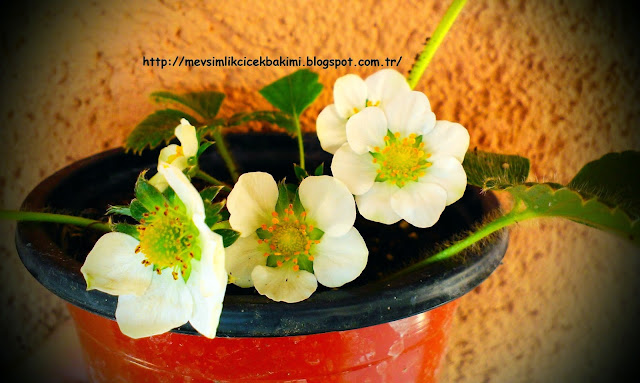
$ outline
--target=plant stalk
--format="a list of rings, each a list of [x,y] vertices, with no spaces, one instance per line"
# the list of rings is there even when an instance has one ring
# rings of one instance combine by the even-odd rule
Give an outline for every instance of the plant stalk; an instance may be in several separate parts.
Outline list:
[[[221,186],[222,186],[225,191],[229,192],[232,190],[231,186],[222,181],[219,180],[205,172],[200,169],[198,169],[194,176],[201,179],[214,185]]]
[[[299,116],[295,115],[294,116],[293,115],[294,123],[296,129],[299,153],[300,161],[300,166],[304,171],[305,169],[305,159],[304,148],[303,139],[300,122],[299,121]]]
[[[517,212],[513,210],[486,224],[467,237],[454,243],[454,244],[437,253],[402,270],[389,276],[385,279],[393,279],[405,275],[432,263],[445,260],[455,255],[493,233],[511,224],[516,223],[531,218],[537,217],[537,215],[528,211]]]
[[[454,0],[448,9],[430,38],[425,45],[423,50],[418,57],[411,70],[407,80],[411,89],[414,89],[444,38],[462,9],[467,0]]]
[[[0,219],[20,221],[24,221],[47,222],[69,224],[82,227],[86,227],[108,232],[112,231],[109,224],[99,221],[81,217],[60,214],[36,212],[17,211],[9,210],[0,210]]]
[[[218,153],[219,153],[226,165],[235,184],[240,176],[236,164],[229,150],[226,142],[220,128],[218,128],[213,130],[213,136]]]

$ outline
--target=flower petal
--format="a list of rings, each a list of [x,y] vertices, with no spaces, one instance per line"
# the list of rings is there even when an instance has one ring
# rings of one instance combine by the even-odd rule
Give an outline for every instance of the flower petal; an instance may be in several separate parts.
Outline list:
[[[362,79],[356,75],[352,74],[348,74],[337,79],[334,85],[333,92],[335,105],[338,115],[345,119],[351,117],[352,115],[365,108],[367,97],[367,87]]]
[[[369,191],[364,194],[356,196],[356,201],[358,210],[363,217],[371,221],[387,224],[392,224],[397,222],[402,218],[391,208],[391,198],[399,189],[399,187],[386,182],[375,182]]]
[[[183,118],[180,125],[175,128],[175,134],[181,143],[182,149],[184,156],[188,158],[196,155],[198,150],[199,143],[196,134],[196,130],[187,120]]]
[[[322,237],[321,242],[315,246],[313,269],[318,282],[327,287],[338,287],[353,280],[361,274],[367,264],[368,250],[364,240],[358,231],[353,226],[345,235],[338,237],[334,237],[326,235]]]
[[[331,104],[323,109],[316,119],[316,133],[323,149],[329,153],[333,154],[347,141],[345,124],[347,120],[338,115],[335,105]]]
[[[162,174],[158,173],[157,173],[149,179],[149,183],[161,192],[163,192],[167,189],[169,185],[165,178]]]
[[[140,252],[135,253],[135,249],[139,245],[139,241],[124,233],[113,232],[102,235],[87,256],[81,271],[87,283],[87,290],[96,289],[112,295],[121,295],[125,294],[142,295],[150,285],[153,272],[151,268],[145,267],[142,263],[146,256]]]
[[[363,154],[374,150],[375,147],[385,146],[384,138],[387,133],[387,122],[384,113],[380,108],[373,107],[369,107],[351,117],[346,124],[346,134],[348,143],[354,152],[358,154]]]
[[[270,174],[262,172],[243,173],[227,198],[227,207],[230,214],[230,223],[233,229],[239,231],[242,237],[246,237],[259,228],[262,224],[270,222],[271,214],[274,210],[278,197],[278,188],[276,182]]]
[[[161,150],[159,154],[158,163],[162,162],[171,163],[173,158],[171,157],[176,157],[179,146],[175,144],[171,144],[161,149]]]
[[[395,212],[406,221],[414,226],[422,228],[433,226],[438,220],[445,207],[446,203],[447,193],[441,186],[435,184],[414,182],[406,185],[393,195],[391,199],[391,205]]]
[[[158,168],[159,173],[163,175],[180,200],[183,202],[189,215],[196,215],[201,216],[203,221],[205,216],[204,205],[199,193],[191,183],[187,177],[183,174],[181,170],[176,167],[166,163],[159,163]]]
[[[200,281],[207,278],[200,266],[200,262],[196,260],[192,260],[192,270],[187,285],[193,300],[193,311],[189,320],[192,326],[201,334],[208,338],[214,338],[216,333],[220,318],[226,287],[226,280],[222,290],[213,295],[207,296],[202,295],[200,287]]]
[[[259,239],[255,233],[251,233],[248,237],[240,238],[233,244],[225,250],[226,254],[225,260],[226,268],[234,284],[240,287],[246,288],[253,286],[253,281],[251,278],[251,274],[254,268],[259,265],[265,266],[268,258],[264,256],[265,251],[260,249],[257,241]]]
[[[199,231],[198,241],[201,251],[200,267],[203,277],[200,281],[200,289],[203,296],[207,297],[213,295],[224,294],[228,280],[227,272],[225,266],[225,251],[222,237],[218,234],[211,231],[204,222],[204,218],[200,220],[195,214],[193,220]]]
[[[375,104],[377,101],[381,101],[379,107],[384,109],[390,100],[400,93],[412,90],[411,89],[406,79],[401,73],[393,69],[383,69],[371,75],[364,80],[368,88],[368,100]]]
[[[351,193],[356,195],[363,194],[369,190],[373,184],[376,177],[377,166],[372,162],[373,158],[370,154],[357,155],[346,142],[334,155],[331,166],[333,176],[339,179],[347,186]]]
[[[154,273],[150,286],[143,296],[127,295],[120,295],[115,314],[116,320],[122,332],[132,338],[141,338],[164,333],[187,322],[193,313],[193,300],[189,291],[182,279],[174,280],[172,275],[168,270],[159,275]]]
[[[261,294],[275,301],[280,301],[288,303],[296,303],[308,298],[317,288],[317,282],[316,278],[313,274],[303,270],[295,271],[287,267],[280,267],[256,266],[252,273],[252,277],[256,290]]]
[[[456,158],[461,164],[463,160],[469,145],[470,138],[467,129],[457,123],[441,120],[436,122],[434,129],[422,139],[425,144],[424,148],[426,152],[431,154],[432,161],[441,156],[450,156]]]
[[[419,179],[419,183],[434,183],[439,185],[447,192],[446,206],[450,205],[460,199],[464,193],[467,183],[467,176],[461,164],[456,158],[450,157],[440,157],[432,163],[431,167],[427,168],[425,176]]]
[[[411,91],[409,92],[402,92],[392,99],[386,106],[384,111],[387,117],[389,130],[395,133],[398,132],[403,136],[407,136],[414,132],[417,135],[422,135],[431,131],[435,125],[435,114],[431,111],[429,101],[425,94],[417,91]]]
[[[304,179],[299,186],[299,192],[300,200],[307,213],[307,219],[315,222],[318,228],[325,232],[325,234],[333,236],[339,236],[345,234],[353,226],[356,215],[355,203],[352,194],[344,184],[336,178],[328,176],[312,176]]]

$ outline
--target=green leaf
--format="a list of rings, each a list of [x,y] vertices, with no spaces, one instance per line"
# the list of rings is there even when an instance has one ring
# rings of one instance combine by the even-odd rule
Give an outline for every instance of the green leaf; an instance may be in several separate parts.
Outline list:
[[[631,218],[621,209],[617,207],[612,207],[600,201],[595,197],[583,196],[579,192],[557,184],[543,184],[529,183],[504,189],[515,197],[516,201],[521,201],[526,207],[523,214],[533,217],[563,217],[598,229],[612,232],[630,240],[637,245],[640,245],[640,221]]]
[[[111,226],[112,231],[123,233],[131,236],[134,238],[139,240],[139,232],[136,225],[134,225],[126,223],[112,223]]]
[[[297,164],[294,164],[294,172],[299,181],[301,181],[305,179],[305,178],[309,176],[308,172]]]
[[[288,114],[295,117],[299,117],[302,113],[318,96],[324,87],[318,81],[318,75],[306,69],[301,69],[276,81],[260,90],[260,94],[275,107]]]
[[[107,212],[106,214],[110,215],[117,214],[132,217],[132,215],[131,210],[129,206],[115,205],[113,205],[108,207]]]
[[[568,185],[571,188],[585,194],[594,196],[611,206],[616,206],[628,213],[631,217],[640,218],[640,151],[626,151],[618,153],[609,153],[597,160],[588,163],[578,172]]]
[[[148,116],[134,128],[127,138],[125,144],[125,148],[128,152],[130,150],[136,153],[140,153],[147,147],[154,149],[162,143],[169,143],[175,136],[175,128],[179,125],[182,118],[186,119],[192,124],[197,124],[197,120],[181,111],[171,109],[163,109],[155,112]]]
[[[230,246],[237,240],[240,235],[240,232],[230,229],[217,229],[213,231],[222,236],[223,240],[223,243],[225,248]]]
[[[195,92],[179,95],[169,92],[161,91],[152,93],[151,96],[156,102],[163,101],[168,101],[180,104],[186,106],[194,111],[207,120],[211,120],[215,118],[225,97],[223,93],[211,91]]]
[[[324,163],[322,163],[315,169],[314,174],[316,176],[320,176],[324,174]]]
[[[296,129],[295,124],[290,116],[280,111],[257,111],[253,112],[245,112],[237,113],[230,117],[227,123],[227,126],[236,126],[245,124],[252,121],[265,122],[273,124],[285,129],[289,134],[296,134]]]
[[[145,179],[145,175],[146,171],[140,172],[140,174],[136,182],[134,191],[136,198],[144,207],[148,211],[158,210],[159,208],[163,208],[166,200],[162,193],[152,185]]]
[[[211,202],[218,194],[222,189],[224,187],[220,186],[210,186],[200,191],[200,195],[203,201],[206,201]]]
[[[530,167],[530,163],[528,159],[520,156],[491,153],[477,150],[473,150],[466,153],[463,166],[467,176],[467,183],[484,188],[497,190],[520,184],[525,182],[528,176]]]

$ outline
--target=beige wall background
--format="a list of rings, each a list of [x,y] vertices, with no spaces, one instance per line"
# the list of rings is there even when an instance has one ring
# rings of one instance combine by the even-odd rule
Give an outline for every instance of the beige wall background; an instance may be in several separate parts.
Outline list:
[[[227,68],[143,67],[141,57],[279,56],[337,58],[403,58],[399,70],[406,74],[425,37],[432,32],[450,2],[434,1],[313,1],[224,2],[124,1],[29,6],[25,13],[7,13],[1,48],[3,100],[0,112],[2,155],[0,207],[17,208],[30,189],[52,172],[84,157],[121,144],[134,125],[155,108],[147,96],[155,90],[187,91],[218,90],[228,94],[221,114],[269,107],[256,91],[295,68]],[[583,164],[612,151],[639,149],[640,51],[633,41],[637,30],[627,13],[594,1],[586,2],[469,0],[417,88],[426,93],[438,118],[461,122],[471,133],[471,148],[525,155],[533,161],[531,179],[568,182]],[[610,235],[563,220],[541,220],[512,227],[510,245],[503,264],[485,282],[461,299],[441,373],[442,382],[512,382],[595,381],[619,370],[619,363],[637,337],[639,283],[640,259],[634,247]],[[35,349],[67,315],[61,302],[33,280],[19,261],[13,243],[13,223],[3,223],[0,243],[1,317],[1,343],[11,350],[11,359],[19,360]],[[377,68],[315,69],[326,89],[303,117],[304,130],[313,131],[318,112],[332,101],[331,87],[337,78],[350,72],[366,77]]]

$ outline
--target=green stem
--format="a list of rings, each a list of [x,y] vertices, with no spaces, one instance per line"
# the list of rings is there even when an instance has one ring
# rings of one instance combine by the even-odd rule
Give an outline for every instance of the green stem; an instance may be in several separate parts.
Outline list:
[[[389,276],[387,279],[394,279],[414,271],[432,263],[445,260],[459,253],[470,246],[493,233],[511,224],[516,223],[531,218],[537,217],[537,215],[528,211],[512,211],[488,223],[467,237],[457,242],[441,251],[398,272]]]
[[[304,150],[303,139],[300,122],[299,123],[299,118],[297,115],[293,115],[294,123],[296,129],[299,153],[300,161],[300,166],[304,171],[305,167],[305,157]]]
[[[87,227],[108,232],[112,231],[109,224],[99,221],[81,217],[59,214],[36,212],[17,211],[9,210],[0,210],[0,219],[22,221],[28,221],[47,222],[69,224],[83,227]]]
[[[239,175],[236,164],[229,150],[223,135],[220,128],[213,130],[213,136],[218,153],[219,153],[226,165],[234,182],[234,183],[238,181]]]
[[[410,73],[407,80],[411,88],[414,89],[438,48],[460,12],[465,4],[467,0],[454,0],[446,12],[421,53],[411,69]]]
[[[214,185],[221,186],[222,186],[225,191],[229,192],[233,189],[229,185],[219,180],[205,172],[199,169],[198,169],[194,176],[210,183]]]

